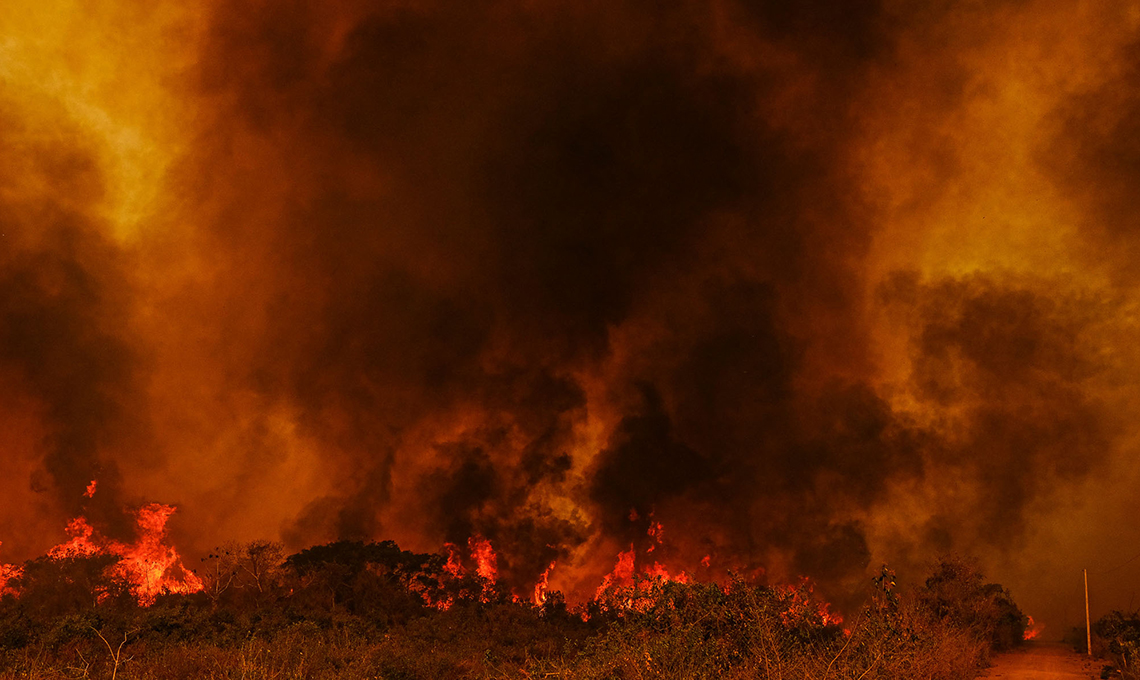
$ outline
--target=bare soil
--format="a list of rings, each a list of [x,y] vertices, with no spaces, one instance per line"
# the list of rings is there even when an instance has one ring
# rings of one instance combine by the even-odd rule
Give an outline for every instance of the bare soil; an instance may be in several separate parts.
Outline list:
[[[1086,680],[1099,677],[1105,662],[1082,655],[1063,645],[1046,643],[1032,643],[1022,649],[997,656],[993,660],[993,665],[978,678],[1000,678],[1004,680]]]

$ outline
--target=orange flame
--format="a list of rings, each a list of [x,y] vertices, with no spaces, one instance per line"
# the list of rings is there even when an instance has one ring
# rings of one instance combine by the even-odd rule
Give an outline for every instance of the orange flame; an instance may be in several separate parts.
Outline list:
[[[545,571],[544,570],[534,588],[532,601],[535,606],[540,606],[545,603],[547,596],[549,577],[556,565],[556,561],[552,561]]]
[[[1029,641],[1035,639],[1044,631],[1044,624],[1037,624],[1034,620],[1032,616],[1028,616],[1027,626],[1023,634],[1023,641]]]
[[[20,577],[23,573],[23,569],[18,566],[0,563],[0,598],[7,594],[16,594],[16,591],[7,585],[12,580]]]
[[[479,576],[493,584],[498,578],[497,558],[489,540],[477,536],[469,538],[468,544],[476,564],[476,572]]]
[[[818,618],[821,623],[828,626],[841,626],[843,622],[842,616],[830,611],[830,604],[826,602],[813,597],[813,588],[808,578],[803,578],[799,587],[789,585],[780,587],[775,590],[783,595],[786,609],[780,614],[786,625],[796,620]]]
[[[448,558],[446,563],[443,568],[446,573],[457,579],[462,577],[465,571],[461,563],[458,548],[453,543],[445,543],[444,548],[448,554]]]
[[[194,573],[184,567],[176,549],[163,543],[166,536],[166,523],[175,510],[174,506],[152,503],[141,508],[136,515],[137,523],[140,530],[139,537],[135,544],[130,546],[115,545],[119,550],[110,551],[123,557],[117,568],[131,584],[139,603],[145,606],[153,603],[158,595],[165,593],[191,593],[203,590],[204,584]]]
[[[627,584],[633,576],[635,565],[635,549],[631,543],[630,550],[619,553],[613,571],[604,577],[596,592],[595,599],[601,599],[604,594],[611,586]]]
[[[48,556],[54,559],[69,559],[103,554],[118,556],[120,561],[113,567],[115,573],[129,583],[133,594],[141,606],[150,606],[159,595],[166,593],[191,593],[203,590],[204,585],[197,575],[183,566],[180,555],[175,548],[164,544],[167,520],[176,511],[173,506],[153,503],[142,507],[135,513],[139,536],[133,544],[127,544],[97,536],[93,528],[83,516],[71,520],[65,530],[71,539],[48,550]]]
[[[72,538],[68,542],[55,546],[48,551],[48,556],[54,559],[63,559],[92,556],[103,550],[92,540],[94,530],[84,517],[77,517],[67,524],[65,531]]]
[[[495,585],[498,579],[497,556],[489,540],[478,535],[468,538],[468,546],[475,573],[482,581],[480,600],[485,603],[490,602],[495,593]],[[468,569],[464,566],[461,551],[455,544],[448,542],[442,547],[447,554],[447,560],[443,567],[444,576],[440,577],[438,586],[444,588],[448,579],[460,580],[467,575]],[[454,603],[454,597],[440,597],[426,590],[417,589],[426,605],[442,610],[448,610]]]
[[[619,553],[614,569],[604,577],[595,594],[595,599],[599,601],[610,587],[625,587],[631,585],[637,570],[637,550],[632,543],[629,550]],[[642,574],[652,579],[685,583],[691,582],[691,578],[684,570],[672,574],[668,567],[656,560],[651,565],[640,570]],[[664,544],[664,528],[660,521],[650,521],[646,534],[654,541],[643,551],[648,555]],[[630,521],[635,521],[638,517],[635,510],[631,510]],[[708,566],[709,555],[702,560],[702,565]]]
[[[97,484],[97,480],[93,479],[87,486],[84,494],[83,495],[88,498],[92,498],[96,492]]]

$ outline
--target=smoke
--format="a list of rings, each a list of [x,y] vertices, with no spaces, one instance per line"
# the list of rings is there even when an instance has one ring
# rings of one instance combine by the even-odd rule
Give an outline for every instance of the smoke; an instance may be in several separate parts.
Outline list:
[[[80,132],[48,104],[38,116],[26,115],[6,97],[0,102],[0,163],[5,191],[0,197],[0,231],[4,246],[0,253],[0,368],[6,394],[2,411],[11,424],[6,445],[10,463],[5,487],[10,499],[20,499],[26,506],[10,505],[11,518],[28,523],[11,535],[13,548],[26,550],[38,523],[34,511],[47,508],[70,516],[85,513],[116,534],[130,527],[118,510],[119,472],[111,450],[116,443],[146,441],[146,426],[128,410],[138,400],[136,374],[140,359],[124,332],[132,293],[127,260],[100,234],[101,225],[90,216],[103,194],[99,174]],[[88,483],[100,479],[99,498],[83,498]]]
[[[1130,389],[1113,377],[1133,372],[1125,311],[1133,305],[1130,216],[1136,51],[1118,27],[1128,7],[1064,10],[1030,2],[909,8],[894,3],[646,2],[217,3],[198,13],[160,12],[131,35],[163,28],[179,39],[157,45],[157,74],[117,55],[114,80],[144,103],[125,104],[82,89],[37,133],[28,98],[4,106],[4,251],[0,258],[0,379],[11,396],[0,408],[25,431],[23,480],[53,497],[51,509],[5,501],[4,550],[34,550],[10,537],[9,517],[60,518],[81,512],[84,485],[97,477],[103,523],[141,497],[179,504],[186,520],[174,537],[195,550],[232,538],[281,537],[293,548],[336,539],[391,539],[420,551],[482,535],[498,550],[501,575],[521,592],[553,562],[552,587],[588,595],[620,550],[710,576],[735,568],[779,580],[811,575],[828,596],[847,603],[879,561],[915,567],[941,550],[975,551],[1016,584],[1033,587],[1032,556],[1065,537],[1079,490],[1124,468]],[[107,132],[92,109],[123,117],[149,144],[87,144],[82,131]],[[126,201],[125,168],[145,167],[153,202]]]

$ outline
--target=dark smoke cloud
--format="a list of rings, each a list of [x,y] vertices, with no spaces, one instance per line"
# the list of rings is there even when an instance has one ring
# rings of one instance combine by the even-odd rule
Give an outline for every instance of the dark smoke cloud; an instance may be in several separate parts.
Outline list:
[[[1089,239],[1087,256],[1094,267],[1111,261],[1112,273],[1123,286],[1136,285],[1134,262],[1139,252],[1140,217],[1135,209],[1135,194],[1140,175],[1140,126],[1137,116],[1140,111],[1140,96],[1136,93],[1140,80],[1140,42],[1133,41],[1122,49],[1114,61],[1118,68],[1111,78],[1063,98],[1053,115],[1053,129],[1041,151],[1042,164],[1059,190],[1077,202],[1081,209],[1082,227]]]
[[[1118,425],[1093,390],[1094,380],[1106,370],[1099,345],[1089,343],[1090,331],[1103,321],[1104,309],[1061,282],[1030,279],[1011,280],[981,275],[922,284],[913,274],[900,273],[892,278],[883,291],[892,304],[902,305],[911,316],[914,387],[918,396],[941,414],[935,448],[926,455],[944,467],[966,469],[978,491],[966,517],[958,514],[962,509],[952,505],[933,517],[930,533],[935,543],[947,544],[952,533],[968,544],[969,540],[1001,546],[1017,541],[1027,526],[1030,502],[1051,492],[1058,481],[1083,477],[1109,461]]]
[[[8,189],[0,200],[0,364],[6,391],[26,395],[36,402],[45,427],[38,451],[40,464],[26,483],[36,494],[46,494],[59,509],[73,516],[85,512],[99,525],[121,533],[125,528],[118,503],[119,473],[114,459],[105,454],[111,446],[127,441],[141,441],[146,421],[139,416],[136,376],[140,363],[124,332],[129,322],[129,288],[126,257],[103,236],[95,214],[102,192],[100,173],[73,124],[61,111],[53,111],[41,121],[25,115],[0,98],[0,183]],[[83,497],[88,483],[99,478],[99,494],[90,500]],[[16,551],[43,547],[16,544]]]
[[[932,17],[891,15],[875,3],[720,3],[727,28],[708,7],[685,3],[668,9],[635,2],[525,8],[486,2],[360,9],[340,38],[314,7],[218,9],[199,83],[200,94],[222,107],[186,172],[217,216],[199,245],[217,256],[225,274],[213,295],[236,307],[266,305],[265,332],[237,339],[259,349],[235,354],[233,380],[300,408],[303,426],[323,445],[330,468],[345,470],[339,492],[314,500],[287,533],[294,542],[383,535],[410,522],[437,542],[489,536],[523,581],[599,534],[644,546],[648,516],[683,529],[699,547],[753,566],[783,555],[788,569],[840,583],[862,573],[871,556],[860,517],[888,497],[892,482],[923,479],[932,462],[969,469],[989,502],[973,511],[991,543],[1009,539],[1023,527],[1023,507],[1049,484],[1020,471],[1026,460],[1060,477],[1086,474],[1107,434],[1082,392],[1081,351],[1070,342],[1078,329],[1040,293],[998,281],[925,283],[899,276],[886,293],[914,331],[915,389],[929,406],[965,412],[960,435],[894,411],[873,384],[861,290],[875,218],[848,172],[858,102],[873,70],[891,67],[898,32]],[[573,456],[575,427],[585,423],[589,374],[605,380],[614,428],[593,460]],[[414,432],[443,413],[472,421],[416,452],[408,450]],[[559,519],[535,489],[573,500],[587,515]],[[962,538],[933,519],[930,541],[949,548]],[[200,179],[231,161],[226,187]],[[781,61],[742,57],[750,48],[786,55]]]
[[[982,8],[956,3],[909,9],[876,2],[564,2],[344,2],[212,6],[194,68],[175,79],[189,109],[186,152],[169,171],[170,215],[156,216],[133,254],[116,245],[99,219],[99,175],[79,140],[19,149],[4,136],[3,158],[58,189],[28,204],[0,203],[17,247],[0,255],[0,360],[5,376],[42,403],[52,437],[42,458],[46,478],[72,513],[90,476],[115,489],[117,470],[194,469],[198,477],[170,482],[203,526],[250,527],[231,517],[287,518],[278,530],[293,549],[326,540],[395,538],[417,551],[488,537],[511,586],[527,587],[555,560],[561,574],[583,569],[588,594],[619,549],[694,571],[707,554],[720,570],[767,570],[773,580],[808,574],[840,600],[857,587],[872,559],[922,560],[933,551],[1010,545],[1031,528],[1035,504],[1103,468],[1118,432],[1091,389],[1104,372],[1099,347],[1085,341],[1106,323],[1079,285],[1041,277],[891,273],[887,198],[874,196],[871,155],[905,155],[918,190],[898,201],[916,215],[963,194],[971,159],[958,129],[991,84],[970,69],[1007,20],[1028,3]],[[1129,245],[1133,70],[1059,109],[1053,122],[1061,132],[1040,154],[1059,187],[1090,208],[1086,231],[1106,243]],[[923,505],[893,536],[890,505],[915,488]],[[883,313],[909,356],[879,356]],[[906,110],[905,154],[878,138]],[[664,544],[648,534],[657,521],[666,528]],[[229,537],[195,536],[199,549]],[[1092,104],[1115,96],[1109,114]],[[95,502],[118,504],[116,491]]]

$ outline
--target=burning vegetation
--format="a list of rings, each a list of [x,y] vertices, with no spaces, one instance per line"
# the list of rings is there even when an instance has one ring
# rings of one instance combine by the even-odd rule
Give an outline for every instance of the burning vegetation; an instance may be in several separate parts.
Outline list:
[[[78,627],[155,642],[151,618],[213,628],[229,655],[239,628],[268,620],[256,644],[287,640],[294,623],[325,641],[358,625],[375,635],[391,626],[395,657],[458,626],[491,638],[487,621],[528,621],[510,668],[526,668],[528,653],[589,678],[588,663],[637,664],[699,649],[713,666],[825,655],[869,677],[888,672],[887,640],[935,659],[991,615],[943,605],[917,577],[938,554],[972,554],[1052,630],[1065,629],[1064,585],[1084,560],[1111,564],[1139,536],[1134,496],[1140,375],[1137,187],[1140,183],[1140,14],[1131,0],[1092,3],[727,0],[289,0],[234,3],[221,0],[0,1],[0,576],[12,648],[90,649],[50,618],[81,611]],[[895,608],[866,587],[882,563],[916,580]],[[1106,576],[1104,608],[1132,592],[1125,569]],[[732,627],[743,619],[768,636],[706,644]],[[973,581],[965,590],[1002,609],[1008,598]],[[892,636],[915,631],[911,648]]]
[[[867,603],[844,620],[813,592],[810,582],[771,586],[734,576],[718,584],[637,573],[620,583],[610,579],[591,601],[569,605],[561,592],[536,589],[533,601],[519,596],[495,578],[493,548],[486,539],[473,538],[467,551],[450,544],[434,555],[403,551],[394,543],[336,542],[284,556],[281,545],[263,541],[220,548],[204,558],[200,578],[167,579],[160,590],[140,588],[128,558],[116,549],[90,550],[91,534],[84,528],[66,548],[28,563],[15,573],[0,600],[0,672],[41,678],[77,670],[91,674],[122,672],[126,677],[180,679],[256,677],[420,678],[625,678],[818,677],[958,680],[972,675],[990,652],[1020,642],[1027,622],[1002,587],[984,583],[976,570],[962,561],[943,560],[924,585],[903,592],[887,568],[865,588]],[[614,572],[632,570],[632,557],[623,557]],[[117,651],[105,640],[122,640]]]

